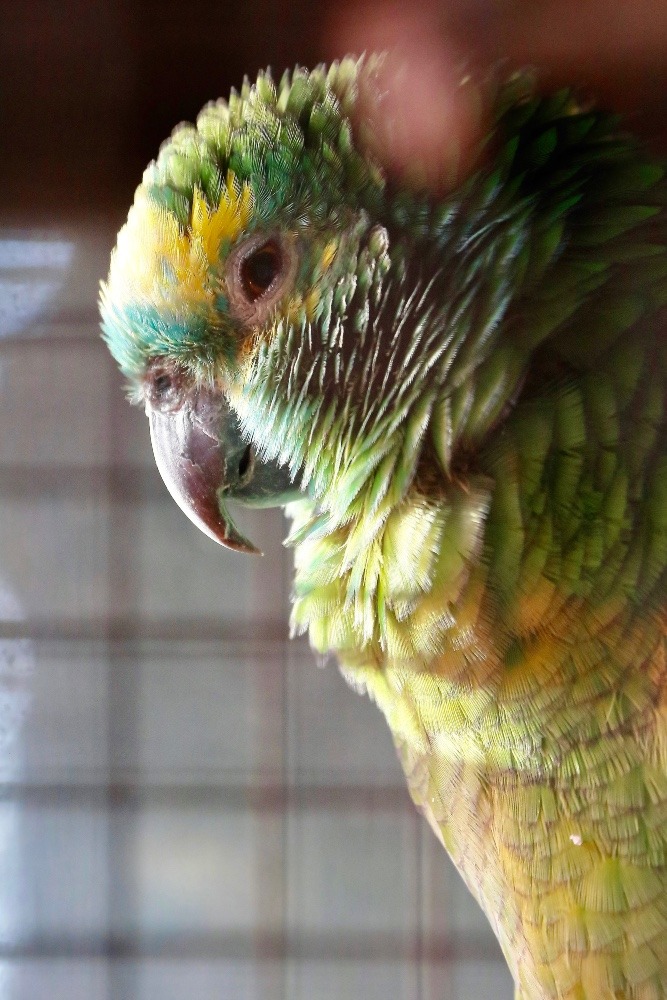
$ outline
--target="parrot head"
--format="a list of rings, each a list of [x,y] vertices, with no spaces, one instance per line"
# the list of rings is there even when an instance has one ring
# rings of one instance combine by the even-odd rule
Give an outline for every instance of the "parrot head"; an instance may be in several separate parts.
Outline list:
[[[195,125],[179,126],[146,170],[111,258],[109,277],[101,289],[102,332],[137,401],[145,403],[157,465],[177,504],[212,538],[232,548],[255,551],[233,525],[226,500],[278,506],[305,492],[315,503],[319,535],[365,516],[355,549],[362,552],[414,479],[427,427],[438,408],[435,449],[447,472],[469,416],[482,423],[500,411],[518,381],[516,366],[503,350],[483,379],[486,403],[474,410],[472,373],[484,360],[509,297],[507,278],[500,283],[493,271],[477,282],[480,241],[474,231],[480,215],[391,185],[374,156],[371,119],[362,109],[381,107],[380,57],[344,60],[309,72],[297,68],[276,86],[267,72],[228,99],[205,106]],[[452,230],[457,231],[456,261],[443,251]],[[436,407],[445,381],[447,405]]]
[[[104,336],[136,399],[145,403],[157,465],[170,491],[183,510],[212,538],[232,548],[255,551],[236,529],[225,506],[227,497],[257,505],[281,504],[328,473],[319,464],[327,440],[349,429],[352,410],[358,420],[362,329],[368,322],[368,296],[379,286],[387,261],[386,231],[374,222],[383,198],[384,180],[379,168],[356,150],[348,111],[356,100],[362,72],[370,81],[374,65],[349,59],[326,70],[296,71],[276,87],[268,73],[227,100],[208,105],[199,115],[196,126],[180,126],[147,169],[112,256],[108,281],[101,286],[101,311]]]
[[[464,559],[479,553],[496,450],[484,467],[477,460],[512,412],[538,388],[582,364],[590,366],[607,341],[562,332],[584,298],[612,275],[605,263],[564,254],[570,222],[585,204],[600,214],[605,196],[585,145],[601,126],[565,90],[545,105],[533,96],[533,82],[524,73],[503,82],[494,99],[494,121],[479,148],[479,167],[445,199],[398,185],[386,176],[373,153],[373,124],[382,108],[381,56],[286,74],[277,87],[267,72],[228,99],[205,106],[195,125],[179,126],[144,173],[101,290],[102,332],[136,399],[145,403],[158,468],[178,504],[212,538],[235,549],[255,551],[233,525],[226,500],[276,506],[306,495],[310,506],[291,541],[345,532],[343,570],[359,565],[351,588],[375,592],[379,569],[368,570],[368,555],[395,510],[417,486],[426,511],[434,489],[466,529],[454,545]],[[631,210],[596,225],[597,241],[613,238],[655,209]],[[616,155],[623,170],[628,147],[607,144],[607,160]]]

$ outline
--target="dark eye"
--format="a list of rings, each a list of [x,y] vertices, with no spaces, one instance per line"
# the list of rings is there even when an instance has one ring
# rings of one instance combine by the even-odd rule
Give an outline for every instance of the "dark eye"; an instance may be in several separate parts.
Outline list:
[[[242,261],[240,267],[240,277],[243,290],[249,302],[254,304],[271,286],[282,267],[282,255],[280,246],[274,240],[270,240],[250,252]]]
[[[230,313],[233,319],[248,328],[262,326],[272,314],[277,304],[281,302],[293,287],[298,265],[297,243],[293,234],[281,232],[267,233],[254,233],[248,239],[242,240],[233,248],[225,264],[224,278]]]
[[[156,359],[150,366],[145,376],[144,387],[146,399],[152,409],[167,412],[177,409],[182,402],[185,380],[185,375],[182,370],[160,359]]]

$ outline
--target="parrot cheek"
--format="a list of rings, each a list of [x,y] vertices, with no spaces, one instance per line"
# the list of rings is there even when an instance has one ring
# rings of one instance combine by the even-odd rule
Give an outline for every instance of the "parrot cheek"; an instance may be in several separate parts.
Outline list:
[[[149,407],[148,412],[152,445],[157,467],[168,490],[180,508],[207,536],[226,547],[243,552],[259,554],[258,550],[237,530],[221,501],[221,495],[226,483],[226,467],[225,456],[219,440],[208,432],[192,412],[190,406],[186,405],[175,411],[164,413]]]

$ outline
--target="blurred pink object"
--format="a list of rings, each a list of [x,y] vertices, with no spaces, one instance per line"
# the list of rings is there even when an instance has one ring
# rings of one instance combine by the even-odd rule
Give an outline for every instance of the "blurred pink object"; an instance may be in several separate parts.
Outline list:
[[[371,112],[375,128],[378,154],[391,171],[408,180],[438,188],[451,187],[470,166],[471,149],[485,122],[484,82],[494,67],[506,67],[505,73],[527,66],[534,70],[539,84],[548,89],[565,85],[578,89],[583,94],[628,116],[632,130],[644,135],[656,151],[665,153],[667,146],[667,7],[665,0],[587,0],[529,0],[497,2],[490,0],[419,0],[410,6],[372,1],[339,7],[327,28],[326,40],[333,56],[343,52],[386,51],[390,54],[384,68],[385,95]]]

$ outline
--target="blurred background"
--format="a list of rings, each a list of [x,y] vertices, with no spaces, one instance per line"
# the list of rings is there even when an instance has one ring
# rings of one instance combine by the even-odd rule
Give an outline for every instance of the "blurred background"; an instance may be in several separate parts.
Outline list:
[[[439,845],[411,806],[385,723],[374,707],[348,690],[331,663],[319,670],[305,642],[287,640],[291,555],[280,546],[286,528],[280,511],[244,512],[238,523],[266,553],[258,560],[224,551],[199,533],[171,502],[154,469],[144,415],[125,401],[122,383],[98,336],[97,288],[142,170],[174,125],[267,64],[278,73],[297,62],[309,66],[348,51],[398,45],[408,72],[395,100],[416,124],[405,147],[387,153],[399,173],[411,156],[446,158],[483,125],[483,109],[460,103],[451,86],[462,64],[481,70],[498,59],[539,66],[545,86],[569,80],[617,105],[659,154],[667,148],[667,9],[652,0],[624,4],[464,0],[448,3],[338,5],[267,0],[208,3],[14,0],[0,13],[0,1000],[210,1000],[214,998],[425,1000],[511,996],[510,981],[495,941]]]

